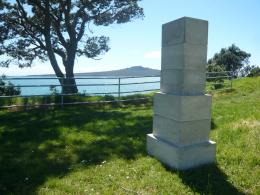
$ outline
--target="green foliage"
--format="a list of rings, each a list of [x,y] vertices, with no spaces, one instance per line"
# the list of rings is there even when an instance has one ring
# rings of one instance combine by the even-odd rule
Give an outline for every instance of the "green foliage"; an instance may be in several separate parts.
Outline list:
[[[21,67],[31,66],[32,62],[37,58],[44,60],[51,58],[50,54],[53,52],[64,60],[65,67],[70,66],[68,57],[74,58],[76,54],[78,56],[84,55],[89,58],[93,58],[109,50],[107,44],[108,38],[103,36],[98,37],[89,35],[94,33],[86,25],[93,24],[99,26],[107,26],[114,23],[120,24],[128,22],[135,18],[143,17],[143,9],[138,6],[138,0],[122,0],[90,1],[72,0],[58,1],[54,0],[44,1],[40,1],[18,0],[13,2],[5,0],[1,2],[0,9],[2,10],[0,13],[1,22],[0,26],[1,32],[0,41],[1,45],[0,49],[1,53],[13,58],[8,60],[2,59],[3,64],[7,65],[12,62],[16,62]]]
[[[250,71],[250,73],[246,76],[251,77],[255,77],[260,76],[260,67],[258,67],[254,66]]]
[[[216,53],[212,59],[209,59],[208,64],[215,64],[224,68],[226,72],[227,71],[232,71],[236,77],[237,75],[238,77],[239,72],[243,66],[249,63],[249,58],[252,55],[242,50],[238,47],[236,45],[232,44],[230,47],[226,48],[222,48],[219,53]]]
[[[117,99],[113,96],[111,95],[110,95],[106,95],[103,97],[104,101],[113,101]]]
[[[226,85],[224,85],[224,80],[222,79],[217,82],[219,83],[214,83],[214,84],[211,89],[213,90],[217,90],[222,88]]]
[[[247,65],[243,67],[240,71],[240,76],[245,77],[248,75],[249,75],[249,74],[251,71],[255,66],[253,66]]]
[[[206,67],[207,72],[224,72],[225,71],[225,67],[224,69],[223,65],[219,65],[215,63],[208,63]]]
[[[9,96],[20,95],[21,91],[20,88],[15,86],[10,82],[5,81],[5,76],[1,76],[3,77],[0,77],[0,96]]]
[[[210,82],[212,90],[219,89],[224,87],[224,78],[221,78],[221,76],[226,76],[225,69],[222,65],[219,65],[215,63],[208,63],[206,68],[207,70],[207,77],[210,77],[206,79],[208,80],[206,81]],[[210,78],[211,77],[213,78]],[[220,78],[217,78],[218,77]]]
[[[23,67],[29,67],[37,59],[44,61],[49,60],[57,77],[70,79],[62,79],[59,81],[71,86],[63,87],[63,93],[76,93],[78,92],[74,78],[74,65],[76,56],[83,56],[95,59],[100,55],[106,53],[109,49],[108,43],[109,38],[105,36],[93,36],[93,32],[90,27],[91,25],[102,26],[107,26],[113,24],[120,24],[129,22],[134,19],[143,17],[143,10],[138,4],[140,0],[72,0],[62,0],[64,1],[50,0],[46,1],[40,0],[35,1],[29,0],[22,0],[10,1],[2,0],[0,4],[0,55],[6,55],[0,61],[0,66],[8,67],[10,63]],[[63,65],[58,64],[57,56],[61,57]],[[61,66],[65,66],[65,74],[61,70]]]
[[[242,77],[247,77],[245,76],[250,77],[260,76],[260,68],[254,65],[246,65],[248,66],[244,66],[241,70],[240,73]]]

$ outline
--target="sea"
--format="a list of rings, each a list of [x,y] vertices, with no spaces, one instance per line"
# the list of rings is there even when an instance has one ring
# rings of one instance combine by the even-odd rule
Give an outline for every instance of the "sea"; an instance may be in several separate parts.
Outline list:
[[[119,86],[120,81],[120,94],[121,96],[139,93],[146,93],[152,90],[158,90],[160,87],[160,77],[156,76],[131,78],[127,77],[111,77],[105,76],[107,77],[97,76],[79,76],[75,79],[78,86],[79,93],[90,95],[109,95],[118,96]],[[40,76],[28,76],[18,77],[10,76],[5,79],[9,81],[16,86],[20,87],[22,96],[41,95],[49,95],[53,93],[61,93],[61,87],[56,85],[60,85],[58,79],[54,77]],[[88,85],[90,86],[83,86]]]

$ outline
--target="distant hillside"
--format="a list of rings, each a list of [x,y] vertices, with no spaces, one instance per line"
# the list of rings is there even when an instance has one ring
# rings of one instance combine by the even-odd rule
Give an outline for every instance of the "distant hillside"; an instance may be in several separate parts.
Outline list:
[[[76,73],[73,75],[78,76],[156,76],[160,75],[160,70],[154,69],[149,68],[140,66],[134,66],[132,67],[123,69],[107,71],[99,72],[80,73]],[[45,74],[43,75],[28,75],[31,76],[56,76],[53,74]]]
[[[101,72],[83,73],[75,73],[75,76],[147,76],[156,75],[160,75],[160,70],[148,68],[140,66],[134,66],[132,67],[123,69],[108,71]]]

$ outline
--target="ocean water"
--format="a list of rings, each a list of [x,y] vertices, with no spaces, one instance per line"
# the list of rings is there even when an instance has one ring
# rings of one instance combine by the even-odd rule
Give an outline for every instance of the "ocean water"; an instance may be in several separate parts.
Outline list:
[[[52,93],[50,87],[55,85],[59,85],[59,81],[53,77],[39,77],[35,76],[31,77],[28,76],[24,77],[7,77],[7,80],[14,84],[16,86],[20,86],[21,90],[21,95],[47,95]],[[93,77],[87,76],[89,77],[77,77],[76,81],[77,85],[94,85],[92,86],[78,86],[79,93],[84,93],[90,95],[94,95],[98,93],[98,95],[104,95],[108,92],[110,96],[111,95],[117,96],[119,87],[119,79],[115,77]],[[160,77],[150,77],[132,78],[128,78],[120,77],[120,84],[121,82],[120,88],[121,96],[126,95],[140,93],[135,91],[151,90],[154,89],[159,89],[160,87],[159,80],[160,82]],[[61,86],[55,86],[57,92],[60,93],[61,91]],[[101,86],[103,84],[110,84],[112,85]],[[144,82],[157,82],[155,83],[142,83]],[[41,85],[48,85],[46,86],[39,86]],[[35,84],[37,86],[31,86]],[[100,86],[94,86],[99,84]]]

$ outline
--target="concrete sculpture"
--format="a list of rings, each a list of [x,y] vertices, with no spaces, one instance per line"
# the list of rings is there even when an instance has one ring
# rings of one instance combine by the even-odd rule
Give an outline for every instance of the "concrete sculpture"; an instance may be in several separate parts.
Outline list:
[[[148,153],[167,165],[180,170],[191,168],[203,164],[214,162],[216,146],[215,142],[209,140],[209,136],[211,120],[211,95],[205,95],[207,50],[208,34],[208,21],[184,17],[177,20],[167,23],[162,26],[162,48],[161,71],[161,91],[155,95],[154,100],[153,134],[147,134],[147,147]]]

